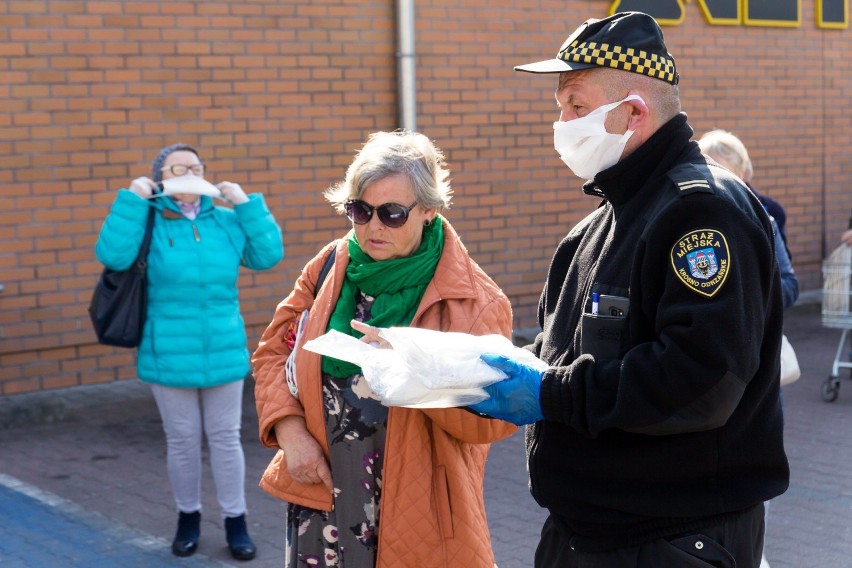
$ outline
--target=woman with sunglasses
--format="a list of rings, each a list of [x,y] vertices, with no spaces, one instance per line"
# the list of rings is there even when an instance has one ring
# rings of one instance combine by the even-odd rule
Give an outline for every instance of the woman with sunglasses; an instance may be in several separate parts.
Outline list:
[[[302,312],[310,310],[299,344],[333,329],[359,338],[363,335],[352,327],[353,320],[378,327],[407,326],[475,334],[511,334],[512,318],[509,300],[468,254],[457,233],[439,211],[450,205],[451,190],[442,152],[424,135],[410,132],[381,132],[371,135],[347,170],[345,180],[326,191],[325,197],[353,223],[348,235],[325,246],[305,267],[292,292],[279,305],[252,358],[261,441],[268,447],[279,449],[263,476],[260,486],[288,504],[285,565],[294,568],[306,565],[344,565],[358,567],[494,567],[482,493],[485,460],[490,444],[511,434],[516,429],[504,421],[484,419],[460,408],[418,409],[383,406],[370,390],[357,366],[300,349],[292,353],[293,333]],[[295,356],[296,384],[288,390],[284,360]],[[332,268],[318,291],[316,284],[333,248],[335,254]]]
[[[216,186],[231,207],[215,207],[209,195],[198,195],[197,190],[216,190],[203,179],[205,168],[196,149],[183,143],[163,148],[152,163],[152,177],[139,177],[119,192],[104,223],[96,247],[97,258],[110,269],[124,270],[134,262],[145,233],[149,212],[154,216],[147,264],[147,315],[137,359],[137,376],[150,385],[161,416],[167,443],[167,470],[178,514],[178,524],[171,551],[178,556],[191,556],[197,549],[200,535],[201,501],[202,436],[206,434],[217,495],[230,553],[236,559],[249,560],[257,553],[246,527],[245,462],[240,433],[244,377],[250,372],[246,333],[239,307],[237,281],[241,266],[261,271],[272,267],[284,257],[281,233],[261,194],[246,195],[238,183],[222,182]],[[187,192],[164,196],[160,192],[164,185]]]

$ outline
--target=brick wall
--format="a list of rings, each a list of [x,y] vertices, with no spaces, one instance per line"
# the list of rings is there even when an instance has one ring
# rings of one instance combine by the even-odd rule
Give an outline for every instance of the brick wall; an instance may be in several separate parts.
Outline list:
[[[252,345],[309,257],[325,242],[343,233],[348,225],[320,197],[321,190],[341,178],[359,144],[371,131],[397,128],[396,60],[394,9],[392,0],[130,1],[0,1],[0,284],[0,395],[134,378],[134,352],[96,344],[85,310],[100,268],[91,249],[116,190],[148,171],[158,148],[179,140],[199,147],[214,181],[231,180],[265,196],[284,230],[287,258],[272,271],[241,275],[242,306]],[[447,153],[457,196],[448,214],[474,256],[512,298],[518,328],[533,327],[537,297],[554,246],[567,230],[595,205],[554,154],[550,124],[557,116],[552,96],[555,79],[511,72],[513,65],[553,55],[566,35],[585,17],[605,16],[607,1],[545,1],[446,0],[416,3],[418,129],[434,139]],[[852,78],[849,30],[821,30],[814,25],[815,0],[802,0],[802,25],[796,29],[708,25],[695,2],[686,4],[683,23],[663,28],[681,72],[683,104],[698,135],[715,126],[735,131],[748,145],[755,165],[755,185],[787,206],[793,259],[804,290],[820,288],[820,259],[833,247],[852,207],[848,100]]]

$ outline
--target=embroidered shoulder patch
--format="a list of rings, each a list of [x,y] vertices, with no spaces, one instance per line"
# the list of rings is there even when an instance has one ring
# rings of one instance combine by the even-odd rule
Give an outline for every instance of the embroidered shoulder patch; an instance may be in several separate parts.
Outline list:
[[[682,283],[695,292],[708,297],[713,297],[721,288],[725,281],[730,270],[731,261],[728,244],[724,235],[719,231],[712,229],[698,229],[683,235],[674,245],[671,250],[671,263],[675,274]]]

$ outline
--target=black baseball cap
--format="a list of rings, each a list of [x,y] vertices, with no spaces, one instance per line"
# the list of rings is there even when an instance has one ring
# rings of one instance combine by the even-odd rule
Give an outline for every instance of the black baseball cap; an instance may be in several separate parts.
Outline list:
[[[562,73],[598,67],[608,67],[645,75],[676,85],[679,79],[674,59],[665,46],[661,28],[653,17],[641,12],[621,12],[602,19],[589,19],[577,28],[563,43],[555,58],[517,66],[513,70],[535,73]]]

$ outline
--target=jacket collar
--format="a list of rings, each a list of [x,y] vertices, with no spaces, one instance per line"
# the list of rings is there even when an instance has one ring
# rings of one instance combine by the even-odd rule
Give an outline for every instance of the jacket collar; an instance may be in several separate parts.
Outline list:
[[[442,216],[444,231],[444,245],[442,255],[438,262],[434,277],[425,290],[418,312],[422,312],[427,306],[443,299],[460,299],[476,297],[476,289],[470,263],[469,254],[458,235],[447,219]]]

